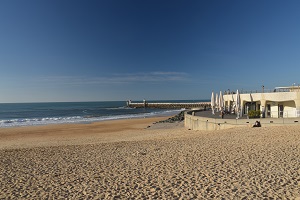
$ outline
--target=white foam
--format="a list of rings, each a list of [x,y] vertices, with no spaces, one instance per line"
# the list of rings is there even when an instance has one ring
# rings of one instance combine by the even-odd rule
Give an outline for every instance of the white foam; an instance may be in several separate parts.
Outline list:
[[[38,118],[18,119],[0,120],[0,127],[7,127],[28,126],[44,125],[51,124],[59,124],[80,123],[88,123],[100,121],[111,120],[123,119],[140,118],[150,117],[157,116],[165,116],[178,114],[182,109],[180,110],[170,110],[160,111],[148,113],[130,114],[124,115],[104,116],[98,117],[84,117],[80,116],[66,117],[54,117]]]

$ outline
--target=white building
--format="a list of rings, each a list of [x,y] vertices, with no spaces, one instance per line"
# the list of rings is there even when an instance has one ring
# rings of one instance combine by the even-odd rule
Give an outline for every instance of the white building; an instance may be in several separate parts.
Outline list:
[[[247,114],[249,110],[260,110],[262,113],[261,117],[282,118],[287,118],[300,117],[300,86],[293,86],[289,87],[276,87],[273,91],[267,92],[262,91],[261,93],[252,93],[250,92],[246,93],[240,92],[240,104],[241,114],[243,115]],[[225,104],[227,110],[231,110],[235,107],[236,94],[228,93],[224,94],[224,98]]]

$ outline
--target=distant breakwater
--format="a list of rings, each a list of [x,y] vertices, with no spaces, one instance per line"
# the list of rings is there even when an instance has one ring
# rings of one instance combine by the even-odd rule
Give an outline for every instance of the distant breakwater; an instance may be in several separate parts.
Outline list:
[[[150,103],[145,100],[141,103],[136,103],[131,101],[127,101],[127,106],[131,108],[149,108],[168,109],[201,109],[210,108],[211,106],[210,102],[199,102],[187,103],[183,102],[177,103],[169,103],[163,102]]]

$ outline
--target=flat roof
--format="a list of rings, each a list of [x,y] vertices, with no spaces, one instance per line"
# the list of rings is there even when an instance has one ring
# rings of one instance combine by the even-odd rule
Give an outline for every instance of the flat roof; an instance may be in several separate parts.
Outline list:
[[[300,87],[298,86],[290,86],[286,87],[275,87],[275,89],[292,89]]]

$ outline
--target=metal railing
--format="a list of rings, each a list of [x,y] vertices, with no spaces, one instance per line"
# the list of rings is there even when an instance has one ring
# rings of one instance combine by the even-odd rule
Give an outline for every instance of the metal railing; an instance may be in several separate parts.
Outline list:
[[[239,90],[239,93],[242,94],[260,93],[269,93],[286,92],[300,92],[300,86],[293,86],[295,87],[283,88],[268,89],[252,90],[242,90],[244,89]],[[230,91],[224,91],[223,93],[224,95],[229,94],[236,94],[236,91],[232,91],[228,90]]]
[[[265,113],[265,117],[268,118],[268,117],[273,118],[286,118],[297,117],[298,115],[298,111],[294,110],[296,111],[294,111],[290,110],[292,111],[266,111]]]

